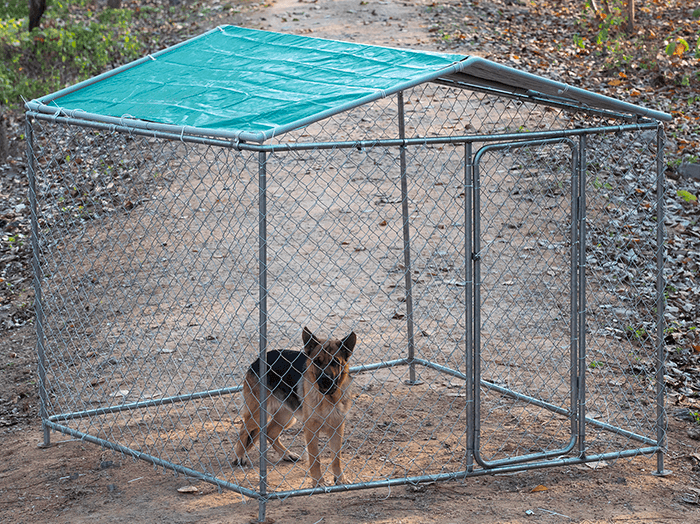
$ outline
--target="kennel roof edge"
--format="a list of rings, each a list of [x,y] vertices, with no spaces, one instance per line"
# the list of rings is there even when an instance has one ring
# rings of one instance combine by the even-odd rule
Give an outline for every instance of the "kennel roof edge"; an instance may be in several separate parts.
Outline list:
[[[423,83],[436,81],[460,87],[500,92],[513,96],[568,105],[575,109],[612,111],[628,118],[643,117],[670,122],[670,115],[617,100],[501,65],[479,57],[390,48],[263,31],[232,26],[222,26],[201,35],[55,93],[26,103],[28,111],[156,131],[209,136],[246,141],[259,142]]]

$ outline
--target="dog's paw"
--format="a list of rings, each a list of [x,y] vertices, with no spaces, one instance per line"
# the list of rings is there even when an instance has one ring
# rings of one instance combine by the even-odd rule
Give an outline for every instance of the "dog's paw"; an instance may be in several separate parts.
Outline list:
[[[291,452],[287,452],[283,457],[283,461],[291,462],[295,462],[300,461],[301,457],[295,453]]]
[[[244,458],[235,458],[232,464],[235,466],[244,467],[246,467],[250,465],[248,461]]]
[[[326,487],[327,485],[323,478],[321,478],[317,480],[312,480],[312,486],[313,488]]]

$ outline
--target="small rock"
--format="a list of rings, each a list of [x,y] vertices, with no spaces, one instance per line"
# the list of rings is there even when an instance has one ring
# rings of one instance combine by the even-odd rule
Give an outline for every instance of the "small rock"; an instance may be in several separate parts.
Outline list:
[[[681,164],[678,168],[678,172],[682,177],[695,179],[700,180],[700,164],[694,163],[688,163],[686,164]]]

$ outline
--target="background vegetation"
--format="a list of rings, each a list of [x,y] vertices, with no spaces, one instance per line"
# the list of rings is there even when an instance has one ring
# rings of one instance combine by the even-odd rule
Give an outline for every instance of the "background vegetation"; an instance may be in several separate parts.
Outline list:
[[[28,7],[26,2],[21,0],[4,0],[0,5],[0,100],[0,104],[12,107],[19,106],[23,97],[29,99],[41,96],[100,73],[107,69],[132,60],[140,56],[144,47],[138,36],[132,32],[131,25],[134,14],[131,9],[105,9],[98,12],[84,0],[53,0],[48,6],[40,27],[28,32]]]

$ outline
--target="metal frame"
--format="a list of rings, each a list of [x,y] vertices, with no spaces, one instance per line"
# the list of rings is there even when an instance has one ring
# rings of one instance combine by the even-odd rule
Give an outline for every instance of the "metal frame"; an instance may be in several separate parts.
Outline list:
[[[191,128],[183,128],[181,133],[130,126],[131,122],[110,123],[81,119],[79,114],[63,116],[30,110],[27,114],[27,132],[35,278],[41,409],[45,445],[50,445],[50,430],[65,433],[170,470],[200,479],[259,501],[259,520],[264,520],[267,501],[286,497],[447,480],[557,466],[569,465],[643,455],[657,454],[657,474],[666,474],[663,461],[665,448],[664,363],[663,234],[663,128],[655,121],[641,121],[635,124],[521,134],[473,135],[411,139],[405,137],[403,91],[397,94],[399,117],[399,139],[351,142],[257,145],[211,137]],[[44,326],[42,288],[39,272],[37,206],[35,184],[35,158],[32,119],[241,150],[258,151],[259,303],[259,355],[264,356],[267,350],[267,154],[282,152],[347,148],[398,147],[400,154],[403,230],[408,344],[406,358],[353,367],[352,374],[397,366],[410,367],[409,384],[416,384],[416,366],[423,366],[464,381],[466,388],[466,448],[464,469],[458,472],[397,478],[335,486],[270,492],[267,483],[267,399],[270,393],[267,387],[267,363],[263,357],[260,422],[262,433],[260,440],[260,486],[256,491],[70,428],[62,423],[67,420],[240,392],[242,386],[200,392],[77,412],[48,416],[43,332]],[[565,143],[572,149],[571,196],[571,348],[570,407],[556,406],[482,379],[480,373],[480,310],[479,159],[488,149],[533,146],[552,142]],[[588,135],[656,129],[658,150],[657,165],[657,342],[656,383],[657,415],[656,440],[589,418],[586,413],[586,249],[586,142]],[[468,262],[465,266],[465,373],[415,356],[413,328],[410,217],[408,212],[406,150],[410,146],[452,144],[464,147],[464,242],[471,250],[463,255]],[[482,387],[571,418],[571,440],[564,449],[491,462],[479,456],[479,422],[480,392]],[[638,448],[590,455],[586,454],[586,426],[593,426],[640,442]],[[473,154],[474,146],[483,146],[477,153]],[[575,450],[575,456],[564,456]]]

